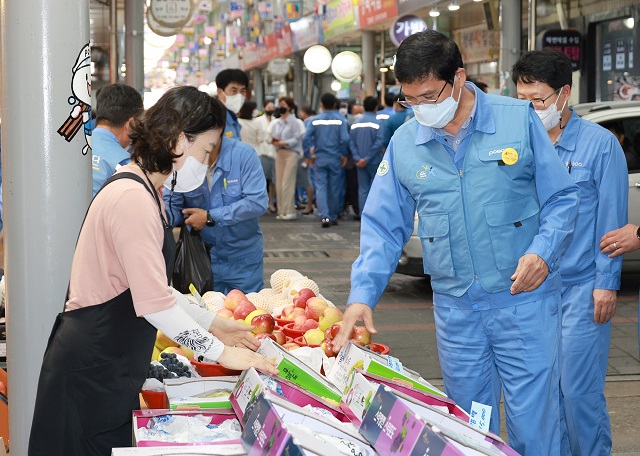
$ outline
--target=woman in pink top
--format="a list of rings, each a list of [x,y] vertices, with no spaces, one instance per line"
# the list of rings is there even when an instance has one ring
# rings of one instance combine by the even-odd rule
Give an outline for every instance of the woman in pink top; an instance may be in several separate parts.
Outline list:
[[[248,327],[191,304],[185,297],[168,286],[169,268],[173,261],[172,236],[162,199],[163,184],[175,192],[188,192],[200,186],[206,175],[208,155],[220,141],[225,126],[226,110],[220,102],[192,87],[178,87],[170,90],[132,126],[132,163],[121,168],[96,195],[86,215],[74,255],[65,312],[58,315],[45,354],[40,376],[28,455],[109,456],[112,448],[129,446],[131,442],[131,410],[139,408],[138,395],[147,373],[157,329],[175,341],[228,368],[242,370],[253,367],[272,373],[278,373],[272,361],[244,347],[256,349],[258,345]]]

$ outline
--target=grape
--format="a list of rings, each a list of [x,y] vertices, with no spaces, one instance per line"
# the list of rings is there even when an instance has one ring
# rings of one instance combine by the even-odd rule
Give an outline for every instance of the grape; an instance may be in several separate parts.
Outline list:
[[[164,359],[168,357],[168,353],[164,352],[162,352],[161,354],[160,352],[160,356],[163,360]]]

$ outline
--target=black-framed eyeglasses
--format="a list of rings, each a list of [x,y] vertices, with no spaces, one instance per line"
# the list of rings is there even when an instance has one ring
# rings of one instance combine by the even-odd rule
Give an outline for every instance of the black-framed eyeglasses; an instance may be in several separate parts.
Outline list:
[[[445,83],[441,90],[437,95],[436,99],[430,100],[417,101],[415,102],[406,100],[406,94],[405,96],[405,100],[401,100],[398,98],[397,102],[406,108],[409,108],[425,104],[436,104],[438,100],[442,94],[448,83],[446,80]],[[402,86],[400,91],[402,94]]]
[[[548,96],[544,98],[534,98],[529,100],[534,106],[534,108],[543,109],[545,108],[545,102],[554,95],[558,94],[562,87],[553,92]]]

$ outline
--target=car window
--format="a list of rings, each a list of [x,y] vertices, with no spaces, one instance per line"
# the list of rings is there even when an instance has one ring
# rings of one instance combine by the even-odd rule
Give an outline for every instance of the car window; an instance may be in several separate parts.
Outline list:
[[[630,117],[623,120],[625,135],[625,139],[623,146],[627,160],[627,165],[630,172],[640,172],[640,116],[636,117]]]

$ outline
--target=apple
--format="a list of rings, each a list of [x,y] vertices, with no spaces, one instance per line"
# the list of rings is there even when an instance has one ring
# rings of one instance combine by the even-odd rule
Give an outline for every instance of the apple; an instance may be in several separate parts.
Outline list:
[[[310,319],[308,319],[301,325],[300,330],[305,332],[311,329],[319,328],[318,327],[318,322],[314,320]]]
[[[367,329],[363,326],[356,326],[354,329],[354,337],[352,337],[363,344],[361,345],[369,345],[371,342],[371,335]]]
[[[296,317],[301,316],[305,316],[305,310],[302,308],[297,308],[297,307],[293,309],[286,318],[290,320],[294,320]]]
[[[338,322],[330,327],[327,331],[330,331],[331,339],[335,338],[338,334],[340,330],[342,327],[342,322]],[[350,338],[352,338],[354,334],[353,329],[354,328],[352,328],[348,336]]]
[[[292,351],[301,347],[297,344],[293,342],[288,342],[282,345],[282,347],[288,351]]]
[[[293,303],[295,307],[302,308],[304,309],[306,306],[307,300],[312,297],[316,297],[316,295],[311,289],[307,288],[302,288],[304,289],[299,290],[297,294],[293,298]]]
[[[324,352],[327,357],[335,357],[336,355],[332,348],[332,343],[330,339],[325,338],[320,345],[320,347]]]
[[[275,326],[275,322],[274,317],[267,313],[265,314],[261,314],[253,317],[251,321],[251,325],[255,328],[251,331],[255,334],[267,333],[271,334]],[[275,340],[275,336],[273,339]]]
[[[294,305],[289,305],[285,307],[284,307],[281,314],[281,318],[286,318],[291,312],[294,308]]]
[[[342,313],[339,309],[331,307],[327,307],[324,312],[319,321],[319,329],[323,330],[323,331],[330,327],[334,324],[342,320]]]
[[[277,342],[277,341],[274,335],[273,334],[265,333],[260,333],[255,336],[255,337],[257,340],[261,340],[267,338]]]
[[[324,332],[316,328],[315,329],[311,329],[305,332],[303,336],[303,340],[310,345],[320,345],[324,338]]]
[[[157,335],[156,339],[155,344],[159,351],[163,351],[165,349],[169,347],[177,347],[180,345],[179,344],[175,342],[160,331],[157,331]]]
[[[232,311],[235,311],[240,302],[247,299],[245,294],[241,290],[233,289],[226,295],[224,302],[224,307]]]
[[[299,316],[297,316],[294,320],[293,328],[291,329],[300,330],[302,326],[307,320],[307,318],[303,315]]]
[[[305,314],[308,319],[312,319],[318,321],[320,317],[328,306],[327,302],[322,298],[317,297],[313,297],[308,299],[305,311]]]
[[[286,336],[283,331],[278,330],[274,330],[272,333],[272,334],[275,338],[276,342],[280,345],[284,345],[286,342]]]
[[[234,312],[229,309],[225,308],[223,308],[217,311],[217,315],[226,318],[231,319],[235,319],[233,313]]]
[[[245,325],[251,325],[251,322],[254,317],[260,315],[267,314],[269,313],[261,309],[257,309],[248,314],[247,316],[244,320]]]
[[[252,312],[256,310],[256,308],[254,304],[247,300],[242,300],[237,306],[235,310],[233,311],[233,315],[234,319],[245,319]]]

